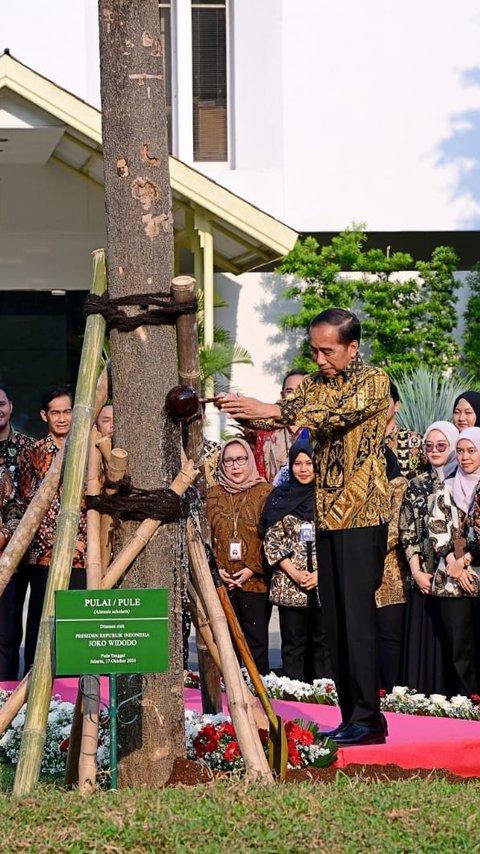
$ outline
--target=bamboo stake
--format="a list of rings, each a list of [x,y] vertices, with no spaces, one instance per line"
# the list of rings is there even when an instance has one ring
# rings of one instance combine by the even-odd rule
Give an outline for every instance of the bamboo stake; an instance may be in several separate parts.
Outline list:
[[[96,445],[100,452],[107,465],[110,460],[112,449],[112,441],[110,437],[106,436],[101,436],[97,440]]]
[[[253,731],[250,722],[247,704],[242,686],[242,679],[233,647],[226,619],[212,580],[208,563],[200,536],[194,527],[190,518],[187,522],[187,541],[193,570],[200,586],[221,661],[230,713],[246,768],[247,777],[271,783],[273,779],[257,730]]]
[[[23,796],[30,792],[38,780],[45,737],[53,676],[52,659],[53,648],[52,635],[55,590],[68,588],[78,526],[90,432],[93,416],[98,365],[102,349],[106,321],[99,314],[87,318],[78,378],[71,431],[68,439],[62,497],[40,624],[39,636],[32,674],[32,679],[14,787],[14,795]],[[94,254],[94,268],[92,292],[99,295],[105,291],[106,285],[105,259],[103,250],[97,250]]]
[[[17,686],[0,709],[0,735],[3,734],[22,707],[27,700],[30,685],[31,671],[29,671]]]
[[[189,605],[194,624],[207,648],[209,653],[217,668],[221,675],[222,671],[220,656],[213,635],[200,593],[196,590],[193,583],[190,580],[187,585],[187,590],[189,601]],[[257,700],[247,686],[244,680],[237,659],[237,665],[240,671],[245,699],[249,707],[249,718],[251,715],[251,722],[258,729],[267,729],[268,725],[265,717],[259,707]]]
[[[40,487],[30,503],[7,545],[0,559],[0,595],[3,593],[9,581],[16,571],[21,560],[31,543],[54,497],[60,483],[64,453],[63,448],[58,451]]]
[[[97,759],[96,759],[98,740],[100,695],[100,684],[98,679],[92,676],[84,676],[83,681],[84,697],[79,687],[77,702],[81,707],[82,714],[81,741],[78,762],[78,778],[80,793],[85,794],[90,793],[96,789]],[[87,510],[87,589],[95,590],[100,587],[102,575],[100,528],[101,520],[99,512],[95,510]],[[87,495],[98,495],[101,490],[101,454],[98,448],[98,431],[94,425],[91,432],[87,474]],[[69,749],[74,749],[71,735]]]
[[[100,555],[102,568],[106,569],[110,561],[113,547],[114,520],[109,514],[102,514],[100,524]],[[106,476],[108,481],[117,482],[121,481],[125,474],[127,469],[128,459],[128,452],[120,448],[113,448],[108,463]],[[111,495],[115,493],[115,488],[106,489],[106,493]]]
[[[146,519],[140,524],[135,533],[125,544],[123,548],[111,563],[102,580],[101,588],[110,589],[119,581],[121,577],[138,555],[145,547],[161,525],[162,521]],[[186,462],[172,483],[170,487],[177,495],[182,495],[194,481],[198,473],[191,460]]]
[[[201,378],[196,314],[180,314],[176,323],[179,380],[181,384],[193,387],[200,398],[201,390]],[[199,522],[204,542],[210,542],[210,528],[205,508],[206,479],[203,462],[204,454],[204,445],[203,428],[200,407],[196,417],[183,424],[183,429],[186,433],[185,449],[188,457],[200,468],[200,475],[197,487],[204,506]],[[211,660],[208,651],[197,641],[197,650],[203,711],[208,714],[218,712],[222,710],[219,673]],[[173,297],[177,303],[183,304],[194,298],[196,281],[190,276],[179,276],[172,279],[171,288]]]
[[[82,729],[83,707],[83,698],[80,690],[78,690],[75,704],[73,712],[68,751],[64,776],[64,784],[66,788],[72,788],[77,785],[79,777],[79,762],[81,741]]]

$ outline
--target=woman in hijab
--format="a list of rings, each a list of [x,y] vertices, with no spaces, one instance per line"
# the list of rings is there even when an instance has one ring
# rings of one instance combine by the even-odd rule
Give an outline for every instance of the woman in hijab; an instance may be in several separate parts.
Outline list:
[[[314,529],[314,472],[311,446],[309,440],[297,440],[289,450],[289,480],[274,490],[267,500],[261,517],[260,531],[264,538],[264,548],[267,561],[274,568],[270,589],[270,602],[278,606],[280,627],[283,670],[286,677],[310,682],[316,679],[332,676],[327,644],[323,627],[322,612],[319,598]]]
[[[468,427],[476,426],[480,426],[480,392],[472,391],[465,391],[458,396],[454,402],[452,421],[457,428],[460,433]]]
[[[447,689],[448,694],[460,693],[470,696],[479,691],[478,654],[478,645],[475,641],[476,600],[480,594],[480,551],[478,542],[480,517],[480,427],[470,427],[461,432],[456,443],[456,451],[458,467],[454,476],[446,480],[436,493],[432,512],[428,527],[433,547],[438,563],[433,579],[432,592],[439,600],[440,621],[448,642],[448,653],[454,677]]]
[[[247,642],[260,674],[269,673],[268,654],[268,624],[269,608],[267,592],[267,583],[258,526],[265,500],[272,487],[259,475],[251,449],[245,440],[235,438],[224,443],[219,456],[218,484],[210,488],[207,493],[207,510],[211,526],[212,546],[219,568],[219,573],[229,592],[230,598],[246,638]]]
[[[459,435],[457,428],[448,421],[437,421],[428,426],[424,436],[424,449],[430,468],[420,476],[409,481],[400,510],[399,527],[400,542],[404,549],[410,570],[410,582],[408,591],[405,624],[402,684],[426,694],[445,693],[444,663],[439,635],[438,600],[430,595],[435,567],[435,557],[428,529],[428,523],[433,507],[435,495],[445,479],[451,476],[456,469],[456,442]]]

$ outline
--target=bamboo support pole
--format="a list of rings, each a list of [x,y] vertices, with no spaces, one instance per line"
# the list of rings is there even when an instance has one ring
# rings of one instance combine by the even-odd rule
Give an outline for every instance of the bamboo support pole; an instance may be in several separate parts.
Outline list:
[[[108,464],[110,460],[112,449],[112,441],[110,437],[106,436],[101,436],[96,440],[96,445],[106,463]]]
[[[98,366],[103,344],[105,321],[100,315],[93,315],[87,318],[76,392],[72,424],[67,447],[61,504],[44,600],[25,721],[14,787],[14,795],[23,796],[30,792],[38,780],[45,738],[53,675],[52,657],[53,651],[52,637],[55,590],[67,589],[69,581],[79,520],[90,434],[94,411]],[[92,293],[99,295],[107,289],[104,250],[93,252],[94,262]]]
[[[0,735],[3,734],[22,707],[27,700],[29,690],[31,675],[30,670],[17,686],[0,709]]]
[[[83,711],[83,699],[80,690],[78,690],[75,704],[73,712],[68,751],[64,776],[64,784],[66,788],[73,788],[78,784],[79,776],[79,761],[82,731]]]
[[[147,519],[140,524],[135,533],[125,544],[123,548],[111,563],[102,580],[101,588],[110,589],[118,582],[124,573],[158,530],[162,523],[161,521]],[[198,473],[191,460],[186,462],[172,483],[170,487],[177,495],[182,495],[193,483]]]
[[[196,589],[193,583],[189,581],[187,587],[190,608],[194,624],[207,648],[209,653],[219,672],[222,676],[222,669],[220,657],[205,609],[200,593]],[[237,665],[240,671],[245,699],[249,707],[249,715],[254,726],[258,729],[267,729],[268,725],[265,717],[259,707],[257,700],[247,686],[244,680],[237,659]]]
[[[100,684],[98,679],[92,676],[83,676],[83,688],[86,695],[82,698],[80,687],[76,703],[81,706],[81,740],[78,761],[78,778],[80,793],[85,794],[93,792],[96,786],[98,732],[99,726]],[[87,511],[87,557],[86,561],[87,589],[95,590],[100,587],[102,575],[101,548],[101,517],[98,511],[92,509]],[[94,425],[91,432],[87,472],[87,495],[98,495],[101,490],[101,473],[102,459],[98,444],[99,432]],[[76,745],[71,735],[69,748],[76,753]]]
[[[176,323],[179,380],[181,384],[193,387],[200,397],[201,391],[201,378],[196,314],[181,314]],[[221,712],[221,691],[219,674],[208,652],[197,638],[197,650],[203,711],[209,713]],[[204,502],[206,490],[206,482],[203,461],[204,453],[203,420],[200,406],[196,417],[183,425],[186,431],[185,448],[187,455],[201,471],[197,486],[200,495]],[[196,281],[190,276],[177,276],[172,280],[171,287],[173,297],[177,303],[183,304],[194,298]],[[205,508],[200,519],[201,532],[205,542],[210,542],[210,529]]]
[[[213,634],[220,655],[230,713],[246,768],[247,777],[271,783],[273,779],[257,730],[252,728],[247,703],[242,685],[243,681],[233,647],[226,618],[218,598],[212,579],[202,540],[190,518],[187,522],[187,540],[192,567],[208,613]]]
[[[19,563],[29,547],[54,497],[60,483],[64,452],[62,447],[58,452],[39,489],[24,514],[7,545],[0,559],[0,595],[2,594],[11,578],[17,570]]]
[[[111,558],[113,547],[114,519],[108,514],[102,514],[100,524],[100,550],[101,564],[104,571],[107,567]],[[112,482],[120,482],[126,473],[128,461],[128,452],[120,448],[112,448],[107,467],[106,479]],[[106,493],[111,495],[115,493],[115,488],[106,489]]]

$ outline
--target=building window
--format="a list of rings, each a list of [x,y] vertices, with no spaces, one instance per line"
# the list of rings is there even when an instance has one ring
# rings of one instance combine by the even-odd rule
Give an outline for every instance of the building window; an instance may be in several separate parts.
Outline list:
[[[192,57],[193,79],[193,127],[194,161],[226,161],[228,156],[227,137],[227,76],[226,53],[226,0],[222,2],[210,0],[192,0]]]
[[[171,25],[171,2],[159,2],[160,32],[162,43],[164,60],[165,90],[167,117],[168,151],[172,154],[172,52]]]

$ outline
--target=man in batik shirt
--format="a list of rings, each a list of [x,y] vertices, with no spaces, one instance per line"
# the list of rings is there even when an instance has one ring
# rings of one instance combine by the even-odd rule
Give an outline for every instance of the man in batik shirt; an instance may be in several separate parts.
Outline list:
[[[57,387],[47,392],[42,399],[41,419],[48,425],[48,436],[37,441],[23,453],[20,459],[18,485],[18,493],[24,509],[28,507],[59,450],[64,446],[71,425],[73,412],[73,395],[67,387]],[[30,588],[30,596],[25,641],[25,673],[31,667],[34,657],[50,562],[55,539],[62,487],[59,487],[45,516],[29,548],[28,555],[27,577]],[[70,589],[84,589],[86,585],[85,558],[86,554],[86,511],[83,502],[75,547],[70,583]]]
[[[18,461],[21,452],[32,444],[33,440],[13,429],[11,422],[13,405],[11,397],[5,385],[0,385],[0,555],[4,549],[17,525],[22,513],[19,503],[15,499],[18,471]],[[18,651],[14,640],[15,628],[15,608],[18,578],[15,573],[0,598],[0,681],[16,679],[18,670]]]
[[[275,404],[265,404],[255,399],[231,394],[219,397],[218,406],[236,418],[247,419],[249,424],[262,428],[293,424],[307,428],[314,447],[315,487],[315,515],[319,589],[332,665],[342,716],[342,724],[330,733],[339,746],[384,743],[387,735],[386,721],[380,713],[378,651],[376,620],[375,591],[380,584],[385,560],[390,513],[384,451],[384,438],[389,398],[389,379],[382,370],[364,364],[358,353],[361,332],[359,320],[350,311],[334,308],[323,312],[312,321],[309,332],[312,355],[320,370],[307,376],[290,398]]]

